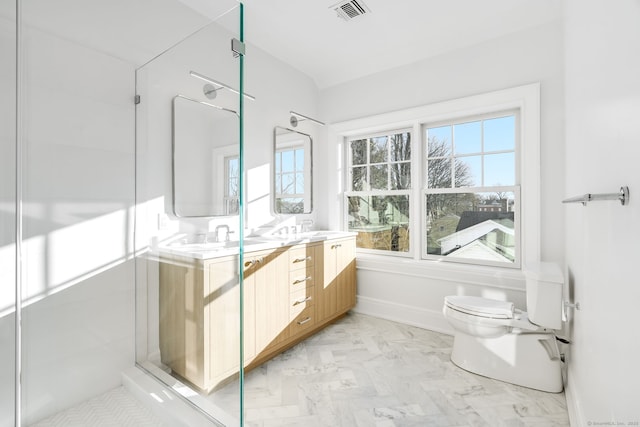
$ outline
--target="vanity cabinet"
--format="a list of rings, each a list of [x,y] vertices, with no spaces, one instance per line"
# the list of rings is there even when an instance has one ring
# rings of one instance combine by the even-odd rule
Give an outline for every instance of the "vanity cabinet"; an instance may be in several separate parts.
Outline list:
[[[355,238],[301,244],[247,253],[243,256],[244,292],[244,367],[251,369],[299,342],[345,313],[355,305],[356,280],[355,261]],[[172,373],[188,381],[205,392],[209,392],[236,376],[240,365],[240,292],[237,255],[227,256],[203,260],[171,255],[161,257],[160,270],[160,346],[162,363],[171,368]]]
[[[240,296],[238,281],[238,262],[236,256],[222,257],[204,261],[177,256],[175,257],[163,257],[160,264],[159,303],[159,326],[161,362],[171,368],[173,373],[189,381],[200,389],[207,390],[220,379],[225,378],[237,371],[239,366]],[[245,335],[245,347],[250,344]],[[245,311],[245,323],[247,320],[247,311]]]

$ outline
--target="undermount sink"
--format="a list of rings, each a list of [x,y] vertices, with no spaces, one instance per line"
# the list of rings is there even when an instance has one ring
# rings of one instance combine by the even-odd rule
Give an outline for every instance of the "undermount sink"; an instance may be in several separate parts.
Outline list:
[[[194,242],[188,238],[180,238],[166,244],[164,247],[168,249],[185,253],[196,253],[219,252],[238,249],[240,245],[239,241],[206,242]],[[271,242],[271,240],[260,238],[245,238],[243,247],[247,248],[253,246]]]
[[[240,247],[240,241],[205,242],[203,236],[183,235],[176,236],[173,240],[160,245],[159,249],[169,253],[201,259],[230,255],[238,252]],[[259,250],[303,243],[317,242],[330,239],[350,236],[356,234],[351,232],[337,231],[320,230],[291,234],[292,235],[283,234],[252,236],[245,237],[243,244],[244,250],[249,252]]]
[[[260,236],[264,239],[269,239],[273,241],[287,242],[306,241],[319,241],[339,237],[348,236],[354,234],[354,233],[342,231],[318,230],[316,231],[310,231],[291,234],[273,234],[266,236]]]
[[[227,242],[218,242],[196,243],[177,243],[169,245],[170,247],[183,249],[187,251],[213,251],[221,249],[226,249],[237,248],[240,244],[236,241],[231,241]]]
[[[235,248],[239,246],[239,241],[217,242],[188,243],[185,242],[177,241],[169,244],[168,247],[172,248],[181,249],[189,251],[209,251],[213,250]]]

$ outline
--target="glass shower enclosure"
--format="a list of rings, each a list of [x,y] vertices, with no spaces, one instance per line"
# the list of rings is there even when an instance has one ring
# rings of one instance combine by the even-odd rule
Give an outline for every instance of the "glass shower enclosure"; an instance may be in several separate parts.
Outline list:
[[[213,21],[168,49],[136,70],[136,195],[135,232],[136,268],[136,361],[139,366],[205,414],[222,425],[243,425],[242,393],[243,375],[243,290],[242,275],[243,207],[243,145],[242,134],[244,101],[251,96],[243,93],[243,5],[233,0],[216,3]]]

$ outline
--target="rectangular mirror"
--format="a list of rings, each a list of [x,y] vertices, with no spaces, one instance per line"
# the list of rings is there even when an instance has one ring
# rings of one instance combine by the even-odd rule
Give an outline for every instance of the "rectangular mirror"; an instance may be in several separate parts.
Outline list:
[[[172,161],[173,213],[179,217],[202,217],[234,215],[238,213],[239,199],[239,151],[238,130],[239,122],[237,113],[208,103],[194,100],[178,94],[173,100],[173,132]]]
[[[309,135],[286,128],[280,127],[275,127],[274,132],[274,195],[273,202],[275,214],[295,214],[310,213],[312,209],[312,140]]]

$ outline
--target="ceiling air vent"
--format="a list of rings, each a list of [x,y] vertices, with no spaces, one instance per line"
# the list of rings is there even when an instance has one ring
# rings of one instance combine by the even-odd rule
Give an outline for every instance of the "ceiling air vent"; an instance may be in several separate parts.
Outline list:
[[[351,0],[347,1],[342,1],[332,6],[331,6],[340,18],[347,21],[367,13],[370,13],[370,9],[360,0]]]

